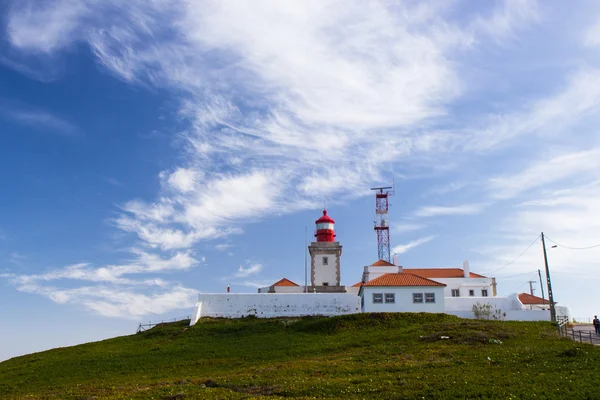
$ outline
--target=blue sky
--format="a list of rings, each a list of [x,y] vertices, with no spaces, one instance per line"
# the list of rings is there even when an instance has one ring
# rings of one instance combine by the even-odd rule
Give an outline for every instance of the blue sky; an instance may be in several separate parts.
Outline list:
[[[390,210],[392,247],[405,267],[460,267],[467,258],[473,271],[497,277],[500,296],[526,290],[544,264],[539,240],[523,253],[542,231],[562,246],[548,250],[556,300],[582,318],[600,312],[595,306],[600,248],[577,250],[567,248],[600,245],[600,117],[600,7],[594,2],[516,1],[341,2],[337,1],[271,2],[60,0],[50,2],[19,0],[2,5],[0,24],[0,276],[1,358],[134,332],[138,322],[189,315],[198,292],[251,291],[284,277],[303,283],[304,227],[310,232],[324,205],[337,223],[337,237],[343,245],[342,281],[349,286],[359,280],[362,267],[377,260],[372,187],[396,182]]]

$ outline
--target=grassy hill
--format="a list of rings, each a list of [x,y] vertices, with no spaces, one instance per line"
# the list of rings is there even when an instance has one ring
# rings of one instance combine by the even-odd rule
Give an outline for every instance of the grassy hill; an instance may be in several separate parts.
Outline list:
[[[465,320],[442,314],[360,314],[333,318],[202,320],[191,328],[184,322],[160,325],[146,332],[78,346],[57,349],[16,358],[0,363],[0,398],[89,399],[230,399],[265,398],[414,399],[485,398],[600,399],[600,348],[559,339],[551,323],[484,321]]]

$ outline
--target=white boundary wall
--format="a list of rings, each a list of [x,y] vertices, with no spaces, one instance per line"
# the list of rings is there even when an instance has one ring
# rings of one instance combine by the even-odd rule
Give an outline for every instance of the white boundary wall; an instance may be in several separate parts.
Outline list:
[[[251,294],[200,294],[198,298],[197,311],[195,316],[189,324],[193,325],[202,317],[238,318],[248,316],[255,316],[259,318],[290,317],[317,315],[329,316],[360,313],[360,298],[354,294],[344,293],[299,293]]]

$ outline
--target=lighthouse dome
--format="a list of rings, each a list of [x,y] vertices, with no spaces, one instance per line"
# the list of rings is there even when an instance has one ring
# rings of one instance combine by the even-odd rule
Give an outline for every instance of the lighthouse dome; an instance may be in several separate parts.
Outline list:
[[[317,238],[317,242],[333,242],[335,237],[335,231],[334,227],[335,222],[332,218],[327,215],[327,211],[324,209],[323,214],[320,218],[315,221],[316,225],[316,230],[315,237]]]
[[[323,216],[322,216],[314,222],[317,224],[322,223],[335,223],[335,222],[332,218],[327,215],[327,210],[323,210]]]

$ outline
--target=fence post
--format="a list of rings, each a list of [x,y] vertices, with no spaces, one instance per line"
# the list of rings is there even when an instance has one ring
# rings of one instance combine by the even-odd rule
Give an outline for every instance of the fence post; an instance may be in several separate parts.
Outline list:
[[[574,341],[575,339],[575,332],[576,331],[572,330],[572,337]]]
[[[589,334],[590,344],[593,344],[592,336],[592,332],[590,330]]]
[[[582,331],[579,331],[580,344],[582,341]]]

